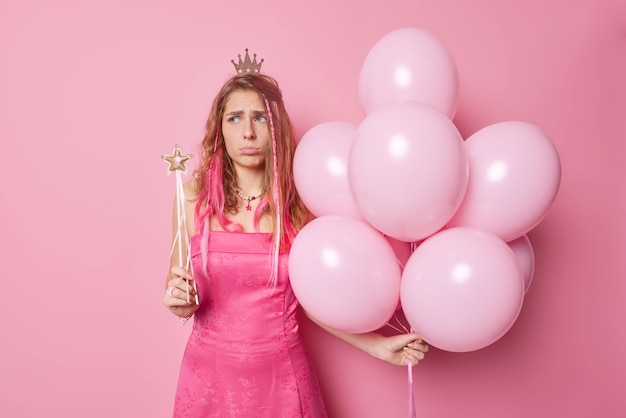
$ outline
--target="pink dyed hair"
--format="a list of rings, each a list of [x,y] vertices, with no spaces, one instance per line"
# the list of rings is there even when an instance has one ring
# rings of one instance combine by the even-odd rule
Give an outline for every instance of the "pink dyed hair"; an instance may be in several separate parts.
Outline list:
[[[254,218],[255,227],[258,232],[260,216],[267,215],[274,217],[273,243],[274,248],[270,281],[275,283],[277,271],[279,251],[288,251],[297,231],[303,227],[309,215],[295,188],[292,173],[293,157],[296,145],[291,122],[284,105],[281,91],[275,79],[264,74],[245,74],[232,77],[225,83],[215,98],[207,121],[205,134],[201,147],[201,159],[198,167],[194,173],[195,187],[197,199],[195,207],[196,231],[203,234],[202,245],[202,255],[206,254],[206,246],[208,242],[209,220],[213,215],[223,229],[231,231],[241,231],[241,225],[228,220],[224,214],[237,212],[238,198],[234,191],[237,183],[236,175],[231,161],[226,152],[221,127],[226,99],[235,91],[245,90],[257,92],[262,99],[269,117],[272,145],[265,159],[266,163],[263,189],[267,192],[255,211]]]

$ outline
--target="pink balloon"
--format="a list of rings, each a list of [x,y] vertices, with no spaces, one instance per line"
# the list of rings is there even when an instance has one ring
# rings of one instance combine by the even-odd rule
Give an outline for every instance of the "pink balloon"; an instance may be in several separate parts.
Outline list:
[[[514,323],[520,311],[524,295],[524,282],[517,259],[507,244],[496,236],[488,232],[466,227],[445,229],[425,240],[412,254],[402,275],[401,290],[401,304],[406,317],[411,325],[429,344],[446,351],[461,352],[473,351],[490,345],[503,336]]]
[[[459,93],[459,79],[457,67],[451,55],[439,39],[427,31],[416,28],[402,28],[389,33],[379,40],[370,50],[363,64],[359,79],[359,91],[362,104],[367,114],[383,106],[396,101],[413,100],[427,104],[435,108],[452,119],[456,111]]]
[[[534,275],[535,261],[533,248],[530,240],[526,234],[516,239],[507,243],[516,256],[520,264],[521,270],[523,274],[525,286],[525,292],[527,292],[532,282]]]
[[[291,284],[295,294],[304,309],[312,316],[325,325],[338,330],[354,333],[368,332],[378,329],[387,323],[396,310],[399,298],[400,279],[401,273],[394,251],[382,235],[363,221],[343,216],[332,215],[316,218],[304,227],[293,242],[289,259],[289,269]]]
[[[361,214],[370,224],[383,233],[402,241],[417,241],[427,237],[443,227],[454,214],[462,199],[467,183],[468,165],[463,140],[455,125],[445,115],[431,107],[417,102],[397,102],[377,110],[366,117],[358,127],[348,158],[348,178],[350,189]]]
[[[308,209],[317,217],[331,214],[351,216],[355,218],[363,219],[352,197],[347,180],[347,158],[357,127],[347,122],[328,122],[317,125],[304,134],[297,146],[294,157],[293,170],[295,184],[299,194]]]
[[[469,160],[469,179],[466,194],[457,212],[448,224],[450,226],[468,226],[489,231],[508,242],[525,234],[537,225],[545,216],[554,202],[560,183],[560,161],[558,153],[552,142],[538,127],[528,123],[516,121],[507,121],[488,126],[471,135],[465,143]]]

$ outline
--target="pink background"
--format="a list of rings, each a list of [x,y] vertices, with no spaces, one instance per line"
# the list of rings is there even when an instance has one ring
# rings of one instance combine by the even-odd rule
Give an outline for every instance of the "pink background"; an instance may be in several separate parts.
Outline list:
[[[625,249],[626,29],[626,3],[622,0],[503,0],[269,1],[62,1],[6,0],[0,2],[0,96],[2,276],[1,300],[0,411],[6,417],[170,417],[179,363],[190,326],[182,327],[162,305],[163,281],[167,266],[174,180],[159,157],[179,142],[184,152],[195,152],[215,89],[234,71],[229,60],[248,47],[267,60],[262,68],[280,81],[299,136],[318,123],[336,120],[359,123],[363,116],[357,92],[358,74],[366,54],[376,41],[394,29],[409,26],[427,29],[445,43],[457,62],[461,83],[460,105],[454,121],[465,137],[488,124],[516,119],[540,125],[551,138],[561,154],[563,175],[560,193],[550,214],[530,234],[536,257],[536,275],[516,324],[499,342],[472,353],[449,353],[434,349],[414,371],[418,417],[626,417],[626,253]],[[318,371],[332,418],[405,417],[407,412],[406,369],[389,366],[357,351],[306,322],[302,326]]]

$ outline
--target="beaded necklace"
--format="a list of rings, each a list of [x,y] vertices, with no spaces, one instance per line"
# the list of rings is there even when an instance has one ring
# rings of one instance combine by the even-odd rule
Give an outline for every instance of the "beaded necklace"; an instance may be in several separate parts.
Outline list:
[[[247,202],[245,208],[248,212],[252,210],[251,201],[255,200],[262,196],[264,192],[265,191],[263,191],[258,194],[254,196],[247,196],[242,194],[240,189],[238,188],[234,188],[235,192],[239,197]]]

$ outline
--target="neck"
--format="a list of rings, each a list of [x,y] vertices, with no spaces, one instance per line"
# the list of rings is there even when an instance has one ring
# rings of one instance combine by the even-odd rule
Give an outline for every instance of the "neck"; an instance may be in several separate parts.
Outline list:
[[[248,171],[238,170],[237,175],[237,182],[236,186],[242,194],[249,196],[256,195],[263,192],[263,171]]]

